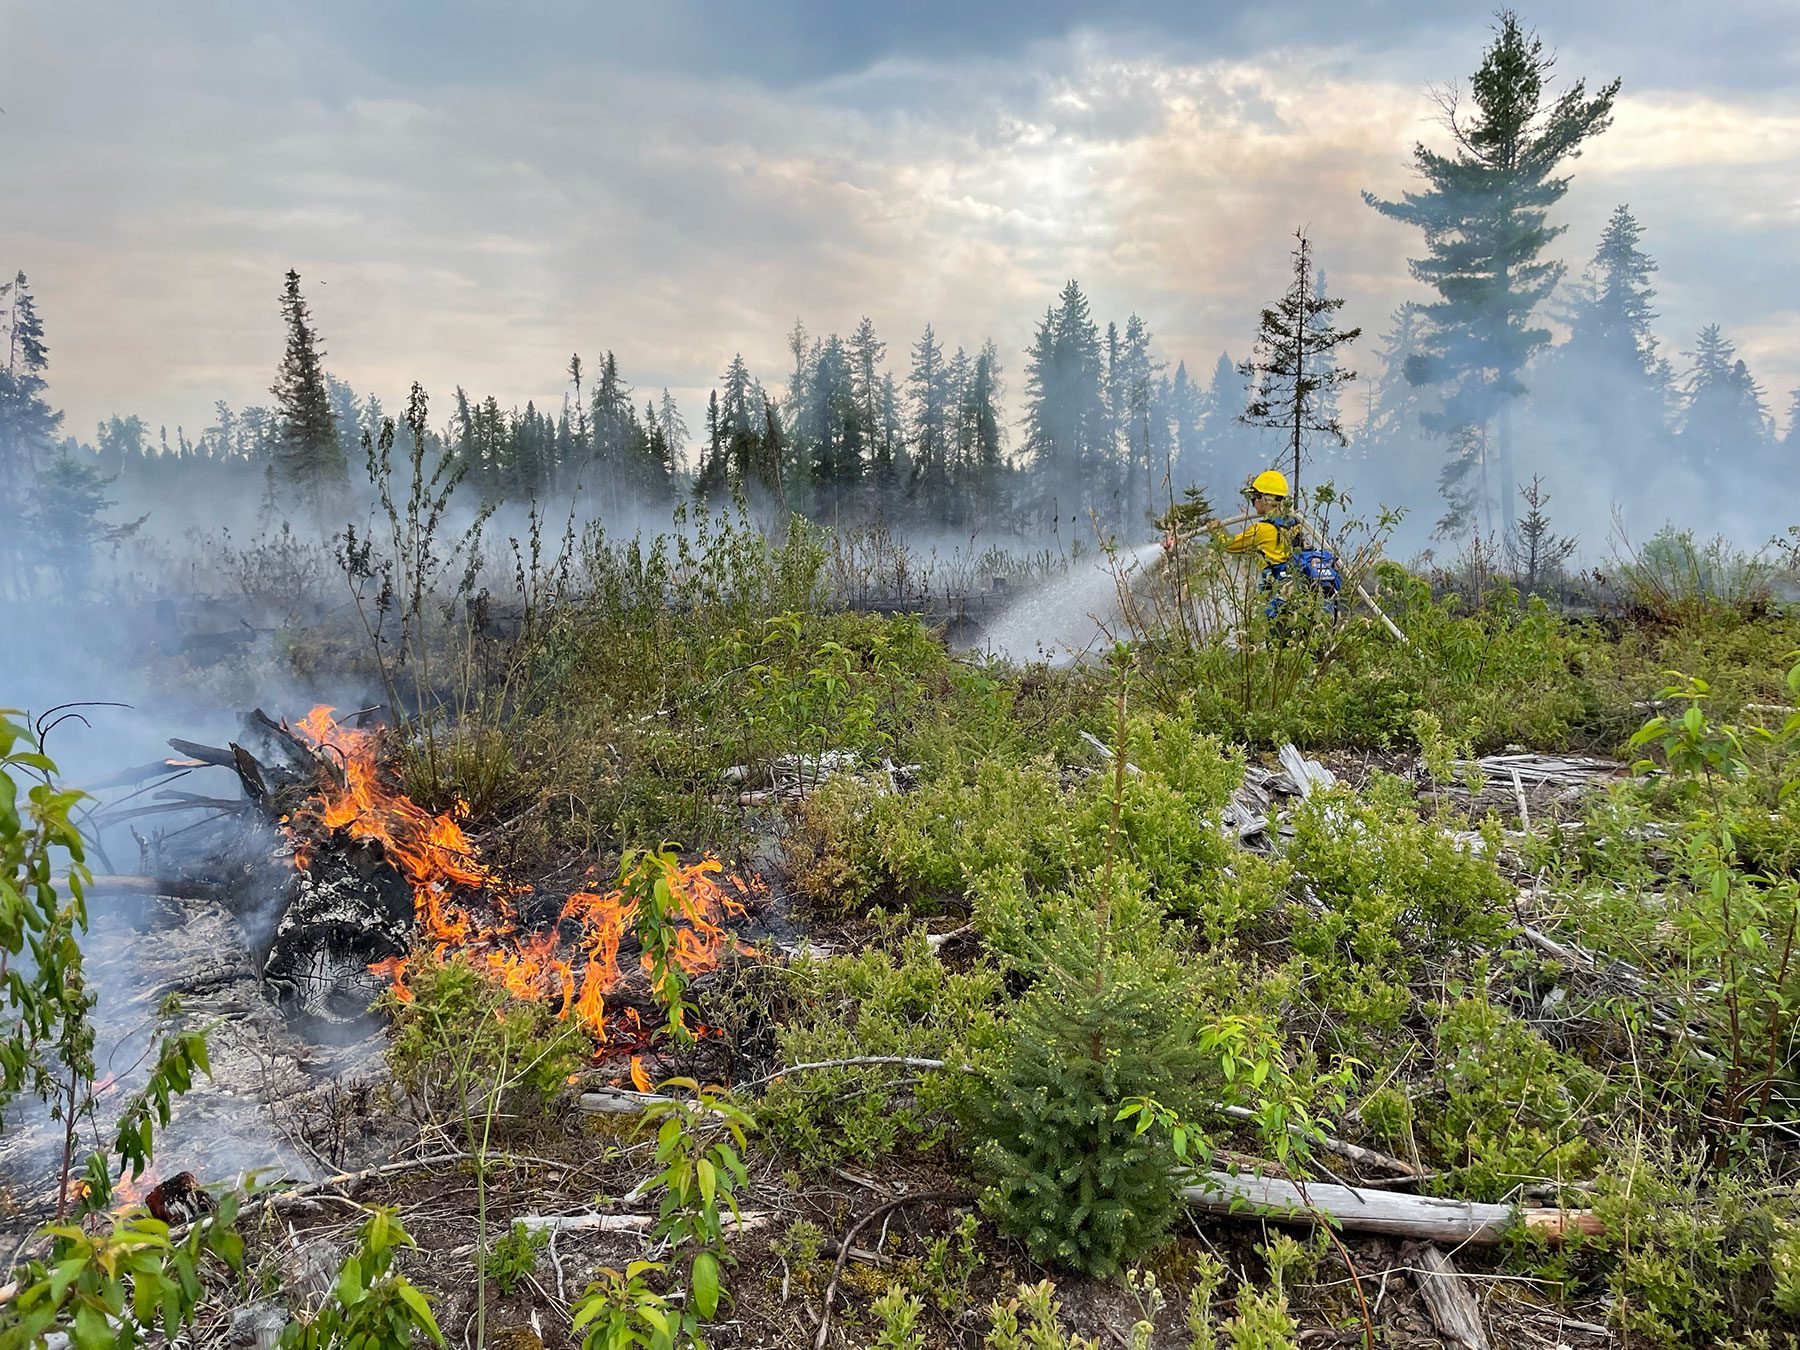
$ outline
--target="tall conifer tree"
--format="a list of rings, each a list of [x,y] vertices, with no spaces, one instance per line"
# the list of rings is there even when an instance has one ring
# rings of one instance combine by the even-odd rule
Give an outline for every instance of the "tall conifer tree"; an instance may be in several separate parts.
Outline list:
[[[1566,194],[1570,179],[1558,170],[1609,125],[1619,83],[1616,79],[1589,96],[1582,80],[1553,100],[1547,90],[1554,58],[1511,10],[1502,10],[1494,37],[1470,83],[1472,108],[1461,107],[1454,89],[1441,98],[1453,149],[1446,155],[1418,143],[1412,160],[1425,189],[1390,202],[1364,192],[1364,200],[1382,214],[1421,229],[1427,252],[1410,263],[1413,275],[1437,291],[1437,299],[1418,307],[1425,325],[1421,352],[1408,372],[1413,382],[1445,385],[1445,406],[1430,428],[1450,441],[1451,456],[1440,485],[1450,507],[1440,527],[1450,533],[1484,521],[1491,530],[1495,507],[1510,500],[1515,475],[1509,421],[1511,404],[1525,389],[1522,375],[1531,356],[1550,341],[1550,332],[1537,322],[1537,309],[1561,279],[1562,265],[1540,255],[1564,227],[1548,225],[1546,212]]]
[[[348,488],[347,460],[339,442],[322,360],[325,354],[301,292],[298,272],[288,270],[280,303],[287,330],[287,345],[271,392],[275,398],[276,440],[273,464],[275,484],[293,495],[308,509],[320,517]]]

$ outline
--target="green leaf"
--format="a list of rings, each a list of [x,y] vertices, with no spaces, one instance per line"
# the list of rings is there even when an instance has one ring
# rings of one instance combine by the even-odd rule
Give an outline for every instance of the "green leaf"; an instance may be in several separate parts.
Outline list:
[[[703,1251],[695,1257],[692,1269],[692,1282],[695,1306],[703,1318],[710,1320],[716,1313],[720,1294],[720,1279],[716,1257],[710,1252]]]
[[[424,1329],[435,1344],[443,1345],[443,1338],[428,1302],[420,1290],[404,1279],[396,1278],[392,1287],[397,1295],[413,1313],[416,1324]]]
[[[77,1309],[72,1332],[73,1343],[80,1350],[111,1350],[117,1340],[105,1314],[95,1304],[83,1302]]]
[[[351,1255],[345,1259],[336,1283],[335,1294],[338,1300],[346,1306],[352,1306],[361,1301],[364,1295],[360,1262],[357,1256]]]

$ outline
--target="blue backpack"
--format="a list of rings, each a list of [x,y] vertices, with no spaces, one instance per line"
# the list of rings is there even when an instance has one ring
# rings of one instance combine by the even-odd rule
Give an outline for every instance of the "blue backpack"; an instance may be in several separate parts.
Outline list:
[[[1342,580],[1335,555],[1326,548],[1296,550],[1292,561],[1297,573],[1327,596],[1335,597],[1341,589]]]
[[[1299,548],[1295,550],[1289,564],[1297,574],[1327,597],[1336,597],[1341,589],[1342,579],[1335,555],[1330,549],[1319,548]],[[1300,522],[1294,517],[1279,517],[1268,520],[1279,530],[1290,531],[1297,528]]]

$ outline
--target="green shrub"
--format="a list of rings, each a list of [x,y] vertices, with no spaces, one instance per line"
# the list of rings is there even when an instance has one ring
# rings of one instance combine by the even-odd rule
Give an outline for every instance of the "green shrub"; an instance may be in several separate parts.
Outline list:
[[[1421,976],[1428,961],[1465,949],[1485,949],[1503,931],[1505,909],[1514,892],[1488,857],[1417,815],[1409,784],[1381,775],[1359,797],[1342,790],[1315,794],[1293,814],[1294,835],[1286,854],[1303,900],[1292,907],[1291,939],[1295,957],[1285,980],[1327,1015],[1323,1028],[1346,1050],[1358,1049],[1365,1038],[1397,1030],[1412,1002],[1408,984]]]
[[[414,957],[407,967],[407,997],[383,996],[394,1025],[387,1059],[395,1080],[422,1109],[437,1111],[445,1124],[486,1114],[491,1104],[498,1117],[531,1117],[541,1111],[585,1060],[575,1024],[558,1021],[546,1005],[512,999],[459,957],[446,961],[423,955]]]
[[[1020,762],[993,755],[971,764],[949,764],[908,794],[883,793],[866,784],[829,783],[807,805],[787,853],[797,887],[809,900],[832,912],[854,912],[871,902],[921,915],[973,909],[985,937],[1010,963],[1027,962],[1025,936],[1036,928],[1039,899],[1098,869],[1106,851],[1111,819],[1112,774],[1089,774],[1064,787],[1063,775],[1048,756]],[[1141,770],[1125,779],[1120,805],[1119,869],[1134,878],[1140,895],[1173,915],[1193,919],[1212,939],[1223,941],[1257,919],[1279,896],[1281,888],[1267,866],[1239,855],[1217,827],[1217,814],[1241,778],[1241,760],[1185,717],[1147,713],[1127,721],[1126,757]]]
[[[924,1310],[924,1302],[896,1285],[872,1303],[871,1310],[880,1325],[871,1350],[925,1350],[926,1341],[916,1325]]]
[[[997,1300],[988,1308],[992,1327],[983,1342],[983,1350],[1101,1350],[1099,1340],[1071,1336],[1061,1325],[1061,1303],[1056,1299],[1054,1285],[1047,1279],[1034,1286],[1020,1283],[1015,1296],[1003,1303]]]
[[[1652,1140],[1626,1165],[1601,1176],[1592,1206],[1605,1227],[1604,1235],[1578,1240],[1579,1253],[1595,1258],[1611,1298],[1611,1320],[1633,1343],[1668,1348],[1704,1345],[1788,1344],[1800,1329],[1796,1305],[1796,1263],[1800,1261],[1800,1208],[1758,1165],[1741,1160],[1737,1175],[1712,1174],[1705,1158],[1671,1140]]]
[[[1448,1164],[1450,1172],[1436,1184],[1441,1194],[1487,1201],[1503,1200],[1527,1182],[1580,1180],[1590,1175],[1599,1158],[1588,1134],[1598,1134],[1611,1113],[1613,1093],[1605,1078],[1547,1043],[1535,1029],[1493,1005],[1482,990],[1459,999],[1436,1013],[1431,1095],[1419,1105],[1419,1131],[1432,1156]]]
[[[495,1240],[483,1258],[486,1278],[494,1282],[503,1298],[514,1293],[534,1271],[538,1256],[548,1243],[550,1234],[548,1229],[533,1229],[516,1220],[505,1235]]]
[[[879,949],[824,959],[798,958],[786,971],[771,1003],[779,1021],[776,1037],[778,1062],[791,1064],[876,1055],[942,1059],[957,1067],[993,1039],[995,1012],[1001,993],[1000,976],[986,965],[955,973],[937,959],[919,930],[905,938],[893,954]],[[961,1072],[919,1075],[901,1068],[883,1066],[818,1070],[779,1079],[770,1085],[757,1115],[761,1128],[808,1168],[824,1169],[839,1161],[928,1149],[941,1140],[948,1112],[963,1087]]]

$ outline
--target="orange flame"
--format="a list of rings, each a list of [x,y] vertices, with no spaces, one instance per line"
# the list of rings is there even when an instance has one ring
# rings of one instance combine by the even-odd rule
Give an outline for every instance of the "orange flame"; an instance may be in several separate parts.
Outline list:
[[[555,923],[529,933],[521,931],[514,900],[523,890],[484,864],[460,823],[468,807],[459,801],[450,814],[430,813],[384,781],[379,763],[380,733],[340,726],[322,704],[292,728],[315,747],[325,768],[319,790],[283,824],[294,841],[296,862],[304,870],[317,840],[335,831],[378,846],[413,888],[416,925],[438,959],[459,953],[490,980],[522,1000],[557,1000],[560,1018],[576,1020],[600,1045],[609,1042],[605,998],[619,984],[618,950],[636,914],[636,901],[618,890],[577,892],[567,897]],[[730,938],[721,923],[727,916],[743,914],[752,889],[741,878],[725,875],[717,859],[707,858],[680,868],[671,881],[684,925],[676,934],[673,961],[690,975],[715,968]],[[370,970],[388,979],[401,1002],[413,997],[406,984],[408,957],[397,957],[372,964]]]

